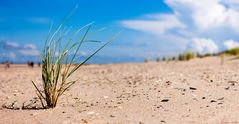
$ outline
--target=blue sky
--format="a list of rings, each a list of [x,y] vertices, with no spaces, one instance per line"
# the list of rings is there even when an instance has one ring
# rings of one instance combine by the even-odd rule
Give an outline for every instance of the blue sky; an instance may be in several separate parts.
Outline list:
[[[63,18],[78,4],[80,6],[65,26],[66,29],[72,27],[72,31],[90,22],[94,21],[94,28],[90,31],[94,32],[98,29],[106,27],[104,31],[98,33],[91,38],[104,41],[109,40],[113,35],[122,30],[124,30],[116,40],[97,55],[99,59],[107,58],[107,61],[137,61],[146,58],[155,58],[161,56],[171,56],[189,50],[202,53],[213,53],[239,46],[238,40],[239,38],[239,2],[236,0],[202,0],[198,1],[192,0],[155,0],[151,1],[145,0],[72,0],[43,0],[39,1],[31,0],[1,0],[0,5],[0,46],[1,58],[16,61],[26,61],[30,59],[37,59],[42,49],[51,22],[56,25],[60,24]],[[82,55],[89,55],[96,46],[101,44],[86,44],[82,51]]]

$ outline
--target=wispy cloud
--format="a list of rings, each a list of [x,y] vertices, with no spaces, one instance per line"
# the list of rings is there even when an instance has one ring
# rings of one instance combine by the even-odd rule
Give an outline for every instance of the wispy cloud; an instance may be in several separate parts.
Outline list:
[[[16,54],[14,52],[10,52],[9,55],[9,57],[14,59],[15,57],[16,59]]]
[[[213,53],[217,53],[219,50],[218,46],[216,45],[214,41],[210,39],[196,38],[195,39],[194,38],[190,44],[189,49],[190,49],[195,52],[198,53],[202,54],[211,53],[211,54]]]
[[[232,40],[228,40],[224,42],[224,46],[225,46],[227,50],[230,49],[239,47],[239,42]]]
[[[25,45],[20,49],[19,50],[20,53],[25,56],[39,56],[40,54],[39,50],[37,48],[34,44],[28,44],[26,45]]]
[[[9,41],[0,41],[0,52],[1,52],[0,56],[5,58],[16,59],[22,59],[22,57],[39,57],[40,53],[40,52],[37,47],[33,44],[25,44],[21,45],[15,42]]]
[[[185,25],[179,21],[175,15],[167,14],[156,14],[154,15],[145,15],[146,19],[140,20],[129,20],[121,21],[120,23],[125,27],[140,31],[152,33],[158,35],[158,34],[162,34],[170,30],[174,30],[178,28],[185,28]]]
[[[2,61],[6,61],[4,60],[3,59],[3,58],[7,58],[14,59],[18,56],[15,55],[17,54],[13,52],[9,52],[7,53],[1,53],[0,56],[0,60]]]
[[[4,45],[5,49],[12,49],[19,48],[20,47],[18,43],[9,41],[4,42],[3,40],[2,43]]]
[[[52,22],[51,19],[50,19],[46,17],[29,17],[25,19],[27,20],[25,21],[31,22],[29,23],[40,24],[50,24]]]
[[[0,22],[2,23],[11,22],[19,22],[17,23],[21,22],[22,24],[22,22],[26,23],[37,24],[50,24],[52,21],[53,20],[47,17],[26,17],[10,16],[4,16],[0,18]]]

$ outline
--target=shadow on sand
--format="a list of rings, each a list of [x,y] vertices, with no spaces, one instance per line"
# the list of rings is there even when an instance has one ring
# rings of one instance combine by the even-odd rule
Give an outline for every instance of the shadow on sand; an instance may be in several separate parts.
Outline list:
[[[20,105],[16,100],[14,102],[8,103],[4,103],[2,106],[3,109],[18,110],[42,110],[47,108],[43,107],[41,107],[43,106],[38,103],[40,103],[39,100],[34,98],[34,99],[24,102]]]

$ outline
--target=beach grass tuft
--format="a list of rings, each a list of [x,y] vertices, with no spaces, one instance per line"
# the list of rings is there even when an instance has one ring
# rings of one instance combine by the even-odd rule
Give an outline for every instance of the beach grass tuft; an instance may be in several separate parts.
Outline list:
[[[225,51],[225,54],[232,55],[239,55],[239,48],[235,48]]]
[[[80,28],[74,32],[73,32],[71,36],[67,38],[66,42],[63,42],[63,40],[67,35],[68,31],[64,33],[60,33],[60,29],[61,30],[64,23],[64,20],[63,23],[57,28],[55,32],[51,34],[49,30],[49,35],[47,38],[41,58],[42,70],[42,86],[40,86],[36,85],[36,83],[32,81],[33,84],[36,90],[37,95],[40,100],[43,107],[44,108],[52,108],[56,107],[59,97],[70,88],[78,81],[78,79],[74,80],[70,80],[69,78],[83,65],[89,60],[97,53],[103,48],[111,42],[115,37],[112,38],[112,39],[105,43],[89,56],[83,60],[79,60],[80,55],[79,52],[81,47],[83,43],[87,41],[87,42],[90,40],[86,40],[86,38],[91,28],[93,23],[88,24]],[[81,38],[76,38],[76,36],[80,33],[78,32],[83,32]],[[74,39],[78,39],[78,40],[73,42]],[[92,42],[98,42],[93,40],[92,40]]]
[[[194,58],[195,58],[195,54],[192,52],[184,52],[186,53],[179,54],[178,59],[180,61],[188,61]]]

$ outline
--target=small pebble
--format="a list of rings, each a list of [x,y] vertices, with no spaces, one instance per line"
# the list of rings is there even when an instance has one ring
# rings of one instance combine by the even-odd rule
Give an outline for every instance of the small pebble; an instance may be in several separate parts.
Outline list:
[[[213,103],[214,102],[218,102],[216,100],[212,100],[209,102]]]
[[[161,102],[168,102],[170,100],[166,99],[162,99],[164,100],[161,100]]]
[[[116,117],[114,115],[110,115],[110,117]]]
[[[188,88],[191,90],[198,90],[196,88],[192,87]]]

